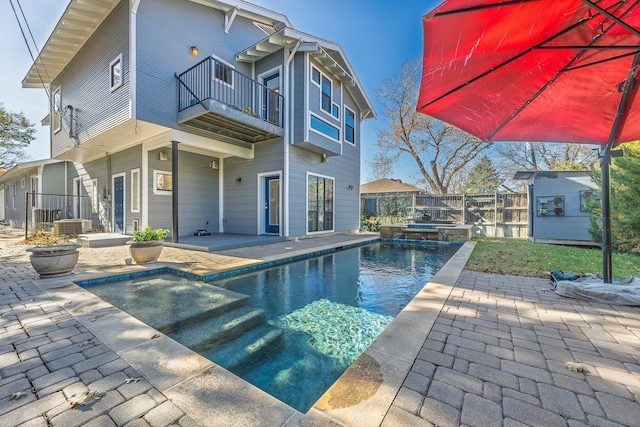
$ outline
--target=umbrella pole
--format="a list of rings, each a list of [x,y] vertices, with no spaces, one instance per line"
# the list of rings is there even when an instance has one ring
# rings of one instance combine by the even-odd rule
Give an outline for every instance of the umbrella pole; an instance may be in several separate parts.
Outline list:
[[[611,153],[611,149],[608,144],[605,148],[601,158],[601,190],[602,194],[601,198],[602,204],[602,242],[603,264],[603,283],[612,283],[612,260],[611,237],[610,199],[610,175]]]

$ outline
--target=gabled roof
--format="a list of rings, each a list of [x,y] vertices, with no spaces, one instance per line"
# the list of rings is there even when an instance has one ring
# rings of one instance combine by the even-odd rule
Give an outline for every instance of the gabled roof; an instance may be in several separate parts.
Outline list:
[[[103,21],[108,17],[120,0],[71,0],[65,11],[22,82],[23,88],[41,88],[43,84],[48,86],[59,74],[91,36]]]
[[[376,116],[373,106],[358,79],[340,45],[328,41],[294,29],[290,27],[286,27],[236,54],[237,61],[254,62],[286,46],[292,46],[292,54],[306,51],[328,70],[330,74],[338,78],[345,86],[356,102],[365,119]]]
[[[4,182],[21,175],[27,170],[36,167],[51,164],[64,162],[62,160],[48,159],[39,160],[20,163],[7,170],[5,169],[5,173],[0,173],[0,182]]]
[[[390,179],[384,178],[379,180],[368,183],[362,184],[360,188],[361,194],[388,193],[418,193],[423,190],[411,184],[405,183],[398,179]]]
[[[50,85],[118,4],[122,0],[71,0],[65,11],[22,82],[23,88],[39,88]],[[271,26],[277,29],[291,25],[288,19],[283,15],[241,0],[189,0],[196,3],[215,8],[225,13],[225,21],[230,26],[236,15],[244,16],[255,21]],[[135,12],[140,0],[134,0],[131,7]]]

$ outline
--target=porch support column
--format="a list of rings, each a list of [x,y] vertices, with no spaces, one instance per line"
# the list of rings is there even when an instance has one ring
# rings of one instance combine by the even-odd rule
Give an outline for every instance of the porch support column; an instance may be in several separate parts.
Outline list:
[[[179,223],[179,188],[178,171],[179,173],[178,145],[178,141],[172,141],[172,243],[178,243]]]

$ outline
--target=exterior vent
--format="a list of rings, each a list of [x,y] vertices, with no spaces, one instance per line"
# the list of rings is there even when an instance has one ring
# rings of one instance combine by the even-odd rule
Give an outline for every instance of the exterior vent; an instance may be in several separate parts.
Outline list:
[[[256,26],[269,36],[272,35],[277,32],[276,28],[270,25],[265,24],[253,21],[254,25]]]

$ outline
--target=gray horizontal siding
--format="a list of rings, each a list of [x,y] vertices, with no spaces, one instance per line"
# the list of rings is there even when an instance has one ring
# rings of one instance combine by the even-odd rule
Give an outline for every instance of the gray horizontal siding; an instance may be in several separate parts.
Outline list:
[[[545,178],[536,179],[534,183],[534,191],[532,203],[534,207],[533,229],[533,236],[537,239],[570,240],[579,240],[592,241],[589,231],[591,212],[580,212],[580,191],[593,189],[594,185],[585,173],[559,172],[559,177],[555,179]],[[547,216],[537,216],[537,203],[538,197],[546,197],[551,199],[555,196],[564,196],[564,216],[556,216],[550,207]]]
[[[61,86],[61,103],[64,114],[62,130],[52,135],[52,156],[56,157],[84,142],[130,119],[129,96],[129,46],[128,1],[122,1],[96,31],[52,84],[52,91]],[[120,53],[123,57],[123,85],[112,93],[110,89],[110,64]],[[69,137],[70,125],[70,110],[65,110],[68,105],[73,106],[74,128],[74,138]],[[53,133],[53,124],[49,128]]]
[[[178,218],[179,236],[191,236],[198,229],[206,229],[214,233],[219,232],[219,203],[219,172],[209,166],[212,161],[219,159],[179,150],[178,156],[179,204]],[[171,154],[171,147],[149,151],[149,225],[153,228],[159,227],[172,229],[172,195],[166,195],[154,194],[153,171],[158,170],[171,172],[172,163]],[[159,161],[159,151],[165,151],[168,157],[168,161]]]
[[[305,137],[305,121],[307,120],[306,107],[306,86],[309,73],[306,60],[307,56],[301,52],[295,55],[293,62],[293,121],[293,143],[299,142],[303,142]]]
[[[237,16],[228,34],[224,34],[224,16],[221,11],[192,2],[164,0],[148,0],[140,3],[137,15],[137,118],[142,120],[176,129],[203,134],[191,128],[179,126],[176,122],[177,112],[177,82],[174,74],[180,74],[209,56],[213,55],[235,66],[236,70],[247,75],[251,75],[251,64],[235,63],[235,54],[241,50],[266,37],[266,34],[256,27],[251,20]],[[189,49],[193,44],[199,48],[199,55],[194,57]]]
[[[284,156],[282,139],[260,143],[255,145],[255,158],[248,160],[233,157],[224,160],[224,231],[230,233],[259,234],[257,212],[258,190],[259,186],[257,174],[282,170]],[[241,178],[241,182],[236,184],[236,178]]]

